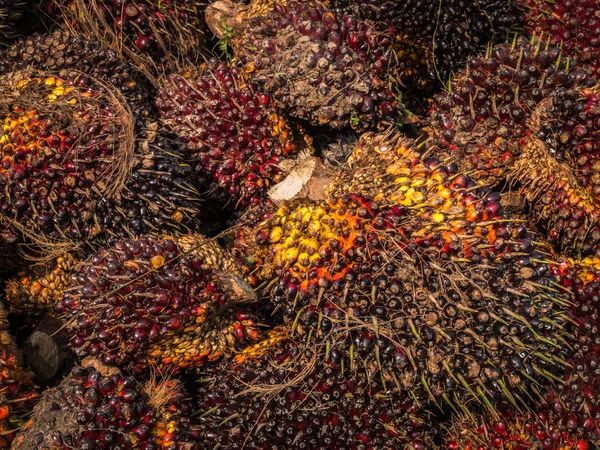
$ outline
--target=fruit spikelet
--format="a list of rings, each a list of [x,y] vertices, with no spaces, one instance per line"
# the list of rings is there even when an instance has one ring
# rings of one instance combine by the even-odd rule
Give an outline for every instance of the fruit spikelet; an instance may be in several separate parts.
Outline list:
[[[119,241],[93,255],[72,278],[74,285],[65,291],[62,301],[54,308],[64,319],[72,347],[79,357],[92,356],[100,358],[105,364],[116,364],[137,372],[146,371],[150,365],[168,369],[172,372],[197,367],[208,361],[231,355],[238,344],[254,340],[259,336],[253,316],[245,312],[244,304],[255,302],[255,295],[236,274],[237,269],[230,258],[212,241],[197,235],[190,235],[179,238],[166,238],[143,237],[136,239]]]
[[[515,403],[528,394],[531,374],[555,383],[552,373],[562,373],[569,347],[563,328],[565,305],[569,303],[568,295],[553,289],[544,263],[551,249],[535,243],[526,227],[502,213],[499,195],[477,185],[453,165],[448,166],[434,160],[414,161],[415,154],[407,140],[364,136],[356,151],[367,159],[362,163],[355,157],[355,167],[380,174],[379,179],[352,194],[344,193],[325,202],[300,202],[283,207],[256,230],[252,254],[263,260],[258,280],[274,280],[266,292],[298,334],[328,336],[339,355],[354,354],[353,363],[370,371],[380,367],[395,374],[399,383],[423,401],[442,399],[460,405],[472,397],[488,407],[509,392]],[[369,159],[380,167],[369,166]],[[530,353],[516,350],[530,348]]]
[[[531,221],[537,224],[545,233],[549,241],[557,248],[573,256],[586,255],[598,255],[600,251],[600,213],[597,200],[586,188],[581,185],[580,180],[573,172],[572,168],[556,159],[539,140],[531,140],[526,147],[521,157],[514,166],[514,176],[523,186],[521,191],[524,198],[532,204]]]
[[[162,123],[171,129],[184,144],[185,158],[195,169],[200,179],[207,178],[206,184],[215,185],[225,190],[236,205],[243,206],[264,202],[268,188],[283,179],[283,173],[277,164],[295,153],[290,131],[283,115],[273,106],[269,95],[244,81],[239,69],[213,59],[209,63],[194,74],[172,76],[159,93],[156,103],[160,111]]]
[[[52,309],[55,304],[62,299],[62,294],[70,282],[70,276],[77,262],[77,258],[73,254],[68,253],[51,261],[34,265],[22,271],[6,283],[6,301],[11,312],[40,314],[40,312]]]
[[[178,380],[166,379],[149,381],[141,385],[134,379],[122,376],[115,368],[101,366],[100,371],[93,367],[76,367],[59,385],[44,392],[31,418],[13,443],[13,448],[21,450],[107,449],[111,448],[172,450],[197,448],[195,430],[190,422],[192,405],[183,386]]]
[[[332,449],[347,448],[373,448],[388,449],[409,446],[418,449],[431,448],[434,431],[426,422],[427,415],[417,408],[411,400],[397,388],[385,385],[378,377],[370,379],[363,374],[356,374],[339,362],[335,363],[328,358],[322,345],[306,346],[276,331],[262,342],[241,352],[235,361],[216,367],[207,367],[197,394],[198,398],[201,439],[205,445],[215,445],[228,450],[245,448],[254,450],[296,448]]]

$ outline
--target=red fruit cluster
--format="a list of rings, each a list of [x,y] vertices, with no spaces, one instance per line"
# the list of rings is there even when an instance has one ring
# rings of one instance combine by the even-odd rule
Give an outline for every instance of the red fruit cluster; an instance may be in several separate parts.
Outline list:
[[[585,106],[585,101],[578,100],[581,91],[594,85],[596,81],[587,78],[584,72],[572,69],[558,47],[548,47],[544,41],[538,40],[527,41],[523,39],[512,44],[501,44],[494,47],[485,55],[471,59],[468,69],[457,75],[451,82],[448,92],[436,96],[430,115],[431,126],[434,130],[434,145],[456,157],[458,161],[465,169],[472,170],[475,178],[497,183],[507,178],[514,163],[523,150],[522,140],[534,130],[539,130],[541,139],[554,139],[553,143],[562,154],[569,154],[577,145],[579,136],[573,132],[574,122],[579,118],[576,112],[585,113],[590,109]],[[563,133],[561,139],[556,141],[556,136]]]
[[[527,32],[539,35],[544,39],[548,38],[552,46],[562,47],[566,54],[576,56],[578,63],[585,65],[596,77],[600,75],[600,19],[599,15],[600,7],[600,0],[518,0],[517,4],[523,9],[524,13]]]
[[[390,36],[374,31],[369,24],[351,15],[338,16],[318,1],[290,1],[285,5],[277,4],[248,21],[241,37],[237,56],[248,72],[250,79],[256,82],[267,92],[292,116],[307,120],[313,124],[340,128],[350,126],[361,131],[386,126],[401,119],[402,106],[390,89],[395,63]]]
[[[241,206],[256,205],[264,201],[268,187],[284,179],[278,163],[295,152],[288,127],[284,118],[273,106],[269,95],[245,82],[239,69],[213,59],[195,75],[174,75],[159,93],[156,103],[161,115],[161,121],[171,129],[185,146],[185,160],[194,167],[198,175],[210,185],[215,185],[227,191],[234,203]]]
[[[521,182],[523,196],[530,201],[535,212],[533,216],[553,244],[574,254],[592,254],[598,251],[600,238],[597,198],[600,193],[600,132],[600,107],[595,87],[598,82],[582,69],[573,69],[569,60],[562,55],[560,48],[548,46],[547,41],[533,40],[499,45],[491,49],[485,57],[473,58],[467,71],[452,80],[450,92],[437,96],[431,111],[430,121],[434,132],[433,143],[435,150],[455,158],[461,167],[472,172],[474,177],[485,183]]]
[[[199,450],[196,431],[190,424],[191,404],[181,383],[170,380],[151,382],[141,385],[133,379],[123,376],[115,370],[101,373],[97,369],[76,367],[58,387],[47,390],[43,395],[30,420],[19,434],[12,448],[20,450],[66,450],[76,448],[82,450],[111,450],[119,448],[125,450]]]
[[[244,284],[233,275],[229,278],[221,273],[235,273],[235,267],[215,243],[199,236],[193,235],[177,239],[145,237],[117,242],[93,255],[72,278],[72,288],[66,290],[60,303],[54,308],[67,322],[66,331],[77,356],[82,357],[90,355],[101,359],[104,363],[125,366],[134,371],[144,371],[150,366],[166,367],[173,372],[200,366],[206,361],[232,354],[237,344],[258,339],[258,333],[253,320],[238,303],[253,301],[251,295],[237,297],[227,289],[228,283]]]
[[[388,384],[378,376],[370,378],[365,374],[349,370],[350,362],[347,358],[333,362],[319,345],[305,346],[285,336],[271,336],[268,340],[244,350],[235,360],[219,367],[208,367],[198,391],[200,438],[204,444],[229,450],[240,449],[263,450],[296,448],[301,449],[375,449],[410,448],[421,450],[431,448],[434,429],[426,423],[426,414],[414,406],[413,401],[394,386],[392,381]]]
[[[446,165],[436,160],[420,161],[407,142],[364,135],[345,175],[334,181],[329,202],[302,201],[283,206],[255,230],[253,243],[243,242],[237,246],[262,262],[254,275],[268,284],[270,298],[298,334],[328,338],[333,353],[354,355],[355,367],[380,367],[384,373],[395,373],[400,384],[420,400],[464,403],[473,398],[483,403],[493,404],[513,389],[521,394],[528,390],[533,376],[552,380],[547,373],[562,373],[570,347],[563,338],[564,307],[561,302],[562,293],[544,290],[553,280],[547,276],[546,247],[537,245],[525,226],[503,214],[499,195],[479,186],[454,165]],[[514,338],[519,342],[518,349],[510,343]]]
[[[198,58],[204,26],[201,17],[202,2],[195,0],[96,0],[91,1],[73,0],[50,0],[46,7],[47,13],[52,17],[62,16],[71,27],[80,31],[92,31],[100,38],[108,39],[114,48],[124,46],[126,51],[146,55],[156,63],[163,63],[174,58]]]
[[[0,172],[0,213],[4,219],[3,237],[10,243],[22,236],[40,243],[50,240],[69,240],[78,242],[111,235],[135,234],[151,229],[161,229],[191,222],[197,214],[197,199],[186,178],[191,171],[175,155],[169,143],[159,138],[149,136],[143,127],[144,119],[129,109],[127,101],[105,84],[82,74],[67,78],[17,71],[1,78],[0,83],[7,94],[0,108],[0,116],[3,126],[0,136],[1,167]]]
[[[0,137],[2,168],[0,172],[0,183],[2,190],[0,197],[0,211],[5,218],[16,223],[25,224],[35,233],[50,235],[59,232],[72,236],[87,238],[100,232],[94,219],[95,212],[87,194],[100,179],[110,180],[105,173],[110,172],[115,149],[107,143],[111,133],[119,133],[118,125],[105,119],[116,114],[111,106],[98,100],[100,93],[94,90],[92,80],[84,76],[71,80],[49,77],[45,79],[25,76],[21,79],[17,76],[5,77],[2,84],[15,97],[2,108],[3,131]],[[64,115],[65,108],[71,108],[70,114]],[[85,134],[85,146],[79,139]],[[39,101],[37,107],[30,103],[35,100]],[[77,123],[80,129],[68,126]]]

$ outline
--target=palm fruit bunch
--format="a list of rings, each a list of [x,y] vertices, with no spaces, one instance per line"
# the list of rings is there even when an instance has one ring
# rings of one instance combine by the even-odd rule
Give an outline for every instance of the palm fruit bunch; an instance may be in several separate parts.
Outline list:
[[[31,410],[37,399],[36,387],[33,382],[33,374],[24,366],[21,354],[8,330],[9,326],[4,309],[0,308],[0,431],[0,448],[9,448],[16,432],[25,421],[27,415]]]
[[[80,73],[108,84],[117,89],[127,100],[134,112],[142,116],[148,116],[151,111],[150,105],[152,92],[152,88],[141,72],[134,68],[133,64],[119,55],[118,51],[107,46],[102,41],[92,40],[78,33],[58,29],[50,34],[44,34],[36,33],[30,36],[19,38],[10,46],[0,52],[0,74],[6,74],[18,70],[25,70],[32,67],[38,70],[51,72],[64,78],[73,77]]]
[[[104,82],[82,75],[65,78],[40,73],[19,71],[0,77],[5,100],[0,106],[3,128],[0,136],[3,169],[1,178],[0,211],[2,218],[4,241],[13,242],[22,234],[37,244],[50,245],[139,232],[146,230],[160,230],[166,227],[180,227],[192,222],[197,214],[198,201],[187,181],[191,168],[181,163],[170,142],[158,136],[149,123],[129,107],[127,100]]]
[[[535,38],[496,46],[484,56],[472,59],[467,70],[453,80],[449,91],[436,97],[430,116],[430,123],[433,130],[432,151],[455,158],[462,169],[471,171],[472,176],[483,183],[501,184],[507,181],[520,182],[523,194],[535,208],[534,218],[552,243],[561,249],[583,254],[596,253],[600,237],[596,204],[600,189],[600,164],[598,160],[600,112],[596,90],[597,80],[589,77],[583,69],[573,68],[570,60],[563,56],[560,49]]]
[[[564,375],[564,383],[557,386],[538,386],[532,392],[536,400],[531,410],[519,410],[513,407],[505,407],[494,415],[489,414],[455,418],[450,428],[445,449],[491,450],[498,448],[522,449],[537,448],[545,450],[595,450],[600,442],[600,316],[598,308],[600,301],[600,261],[596,258],[586,258],[581,261],[560,259],[549,265],[550,273],[555,279],[556,285],[573,292],[573,303],[568,311],[572,322],[571,327],[578,338],[573,346],[574,352],[568,360],[569,368]]]
[[[70,285],[70,277],[78,262],[78,257],[71,253],[66,253],[48,261],[41,261],[21,270],[6,282],[5,298],[9,311],[18,313],[37,314],[50,310],[62,299],[63,292]]]
[[[532,205],[530,217],[531,222],[536,223],[546,237],[558,250],[573,256],[598,255],[600,251],[600,217],[596,198],[589,193],[590,185],[585,188],[570,166],[563,164],[548,156],[547,149],[538,142],[532,142],[525,149],[520,160],[515,165],[516,178],[522,185],[521,194]]]
[[[232,355],[238,344],[246,344],[260,337],[257,326],[246,305],[257,300],[255,295],[236,274],[237,270],[233,261],[215,242],[199,235],[188,235],[178,238],[144,236],[140,238],[121,240],[100,250],[89,258],[72,277],[70,286],[64,291],[62,301],[55,306],[55,310],[65,322],[65,330],[76,355],[81,358],[88,356],[95,357],[110,365],[118,365],[134,372],[144,372],[151,366],[166,368],[172,373],[201,365],[205,362]]]
[[[600,4],[599,0],[518,0],[518,6],[523,10],[526,32],[536,34],[548,39],[553,46],[561,47],[566,54],[576,56],[579,63],[585,65],[596,78],[600,75],[600,20],[599,16]]]
[[[213,58],[193,74],[181,75],[172,75],[158,94],[156,102],[162,124],[172,131],[182,143],[183,157],[194,169],[201,184],[219,188],[227,192],[227,198],[237,206],[242,207],[259,204],[265,201],[266,193],[270,186],[283,180],[283,172],[277,165],[282,161],[296,152],[285,117],[273,106],[270,96],[243,79],[240,68],[228,65]]]
[[[189,419],[193,407],[182,384],[178,380],[168,379],[159,381],[151,380],[141,385],[135,380],[124,376],[113,368],[76,367],[58,386],[45,391],[35,409],[32,417],[19,434],[11,447],[20,450],[64,450],[76,448],[82,450],[138,449],[143,450],[199,450],[196,433]]]
[[[216,366],[207,366],[202,376],[200,386],[197,391],[200,439],[205,448],[266,450],[293,449],[382,449],[410,448],[416,450],[432,449],[434,432],[432,426],[427,423],[427,417],[402,390],[393,384],[387,384],[378,377],[370,378],[363,373],[356,373],[349,369],[348,358],[334,359],[332,354],[327,355],[324,345],[304,345],[281,330],[275,330],[263,341],[243,350],[235,359]]]
[[[466,65],[469,58],[483,51],[490,42],[504,42],[512,28],[520,24],[520,13],[513,1],[499,0],[411,0],[405,1],[383,0],[342,0],[337,2],[342,9],[345,5],[360,17],[374,22],[385,29],[390,27],[395,37],[394,46],[398,60],[398,78],[408,88],[416,88],[415,97],[428,96],[436,88],[447,82],[450,76]]]
[[[300,201],[283,206],[237,247],[255,260],[257,283],[267,282],[266,294],[297,334],[321,336],[338,356],[349,355],[353,367],[372,373],[379,371],[392,382],[397,381],[420,402],[445,401],[462,407],[470,400],[488,407],[502,400],[520,403],[528,394],[533,378],[556,382],[555,375],[564,372],[570,347],[566,328],[564,292],[552,288],[553,280],[546,275],[550,248],[537,243],[522,223],[503,214],[499,195],[481,187],[458,170],[455,164],[446,165],[436,160],[422,160],[407,139],[364,134],[343,177],[333,182],[327,202]]]
[[[514,412],[502,413],[494,418],[490,417],[479,421],[464,417],[452,422],[449,436],[444,446],[444,450],[487,450],[504,449],[525,450],[529,449],[552,450],[597,450],[598,437],[591,439],[579,437],[577,432],[578,428],[590,434],[586,428],[586,424],[579,424],[575,414],[566,414],[561,419],[551,412],[542,409],[534,413],[518,413]],[[561,400],[552,398],[558,408],[564,410]],[[541,403],[540,408],[549,407],[549,403]]]
[[[455,156],[461,167],[472,172],[473,177],[486,183],[497,183],[506,179],[514,162],[522,152],[522,139],[528,137],[534,121],[539,122],[540,133],[551,134],[550,120],[543,120],[543,115],[565,121],[556,95],[579,88],[583,89],[589,80],[578,70],[570,68],[570,61],[563,57],[559,48],[548,46],[543,40],[519,38],[512,43],[499,44],[488,50],[486,54],[471,59],[468,68],[458,74],[451,80],[448,91],[436,96],[430,114],[430,123],[433,130],[433,144],[439,152]],[[577,138],[570,133],[564,137],[564,143],[556,142],[558,152],[568,152]]]
[[[383,32],[376,32],[369,24],[352,15],[337,15],[317,0],[254,2],[247,6],[225,8],[229,1],[225,0],[211,5],[207,11],[208,24],[218,36],[222,35],[222,23],[231,24],[231,43],[234,48],[236,58],[245,70],[249,79],[256,83],[293,117],[306,120],[313,125],[326,125],[332,128],[351,127],[360,131],[382,127],[399,122],[403,115],[403,107],[393,91],[394,56],[389,35]]]
[[[66,28],[73,29],[107,43],[110,47],[137,61],[142,57],[144,61],[159,69],[165,65],[186,60],[195,62],[201,55],[205,24],[201,19],[201,12],[206,3],[196,0],[50,0],[45,2],[45,8],[48,15],[66,23]]]

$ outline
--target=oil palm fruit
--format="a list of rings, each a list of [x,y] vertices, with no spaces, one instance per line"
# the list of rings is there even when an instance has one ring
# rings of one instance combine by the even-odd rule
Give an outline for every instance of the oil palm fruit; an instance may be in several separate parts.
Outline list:
[[[211,4],[207,10],[207,21],[212,30],[220,37],[224,36],[223,23],[232,29],[228,40],[233,45],[235,55],[251,80],[256,83],[267,93],[291,116],[309,121],[312,125],[327,125],[334,128],[352,127],[362,131],[392,124],[402,120],[403,107],[392,90],[392,78],[395,62],[389,34],[374,31],[369,24],[351,15],[337,15],[317,0],[254,2],[247,6],[236,6],[225,0]]]
[[[205,445],[229,450],[245,448],[254,450],[313,449],[385,449],[406,448],[419,449],[432,448],[433,427],[429,425],[423,412],[414,406],[414,402],[395,386],[384,384],[380,378],[369,379],[364,373],[356,373],[344,367],[344,360],[333,361],[326,353],[324,346],[301,344],[277,329],[264,341],[242,351],[234,360],[218,366],[208,366],[203,374],[198,392],[200,440]]]
[[[551,47],[544,41],[534,38],[528,40],[521,38],[510,44],[500,44],[490,49],[487,54],[472,59],[467,69],[452,79],[448,92],[436,96],[430,116],[434,137],[434,143],[439,149],[457,157],[457,161],[466,170],[473,171],[473,178],[484,179],[485,183],[503,181],[514,162],[522,152],[522,139],[528,137],[535,128],[539,137],[550,145],[559,158],[593,157],[594,150],[586,149],[586,142],[594,143],[594,104],[589,104],[586,88],[592,88],[597,82],[587,76],[582,70],[574,69],[558,47]],[[579,132],[575,130],[576,125],[585,128]]]
[[[283,173],[277,164],[296,152],[285,117],[273,106],[269,95],[244,80],[239,69],[213,59],[195,73],[187,75],[173,75],[159,93],[156,103],[161,116],[161,122],[175,133],[183,143],[185,158],[194,169],[204,184],[224,189],[233,203],[242,207],[264,203],[269,186],[283,180]]]
[[[166,368],[173,373],[184,369],[197,367],[208,361],[231,355],[238,345],[257,339],[259,334],[253,316],[247,312],[247,304],[257,301],[254,293],[236,274],[235,264],[216,243],[199,235],[188,235],[177,238],[164,238],[146,237],[118,241],[92,255],[71,278],[71,285],[65,291],[61,302],[56,305],[55,310],[65,322],[71,345],[78,357],[94,356],[100,359],[106,364],[119,365],[135,372],[145,371],[150,366]]]
[[[592,195],[589,190],[591,186],[583,187],[580,179],[568,164],[561,163],[548,153],[546,147],[535,139],[526,146],[521,158],[515,164],[515,178],[524,186],[521,190],[523,198],[529,201],[531,205],[530,221],[538,224],[539,228],[556,248],[575,257],[600,254],[600,218],[597,197]]]
[[[452,74],[465,66],[469,58],[483,51],[490,42],[504,42],[512,28],[520,23],[520,13],[512,0],[477,0],[473,1],[453,0],[412,0],[399,2],[392,0],[383,1],[371,0],[344,0],[359,17],[371,20],[383,28],[392,26],[395,38],[394,47],[398,57],[398,77],[406,87],[418,88],[416,94],[422,97],[447,81]]]
[[[145,230],[160,230],[169,226],[177,228],[192,223],[198,211],[198,201],[186,179],[192,171],[175,154],[171,143],[157,134],[152,125],[130,108],[126,99],[105,83],[81,74],[72,79],[32,72],[14,72],[0,78],[5,100],[0,107],[3,128],[0,137],[2,164],[0,207],[5,242],[13,242],[23,234],[36,243],[45,245],[86,240],[141,233]]]
[[[529,411],[506,407],[494,416],[488,415],[455,418],[450,427],[445,449],[458,449],[535,448],[547,450],[595,450],[600,441],[600,396],[597,391],[600,384],[600,316],[598,310],[600,299],[600,261],[596,258],[587,258],[581,261],[560,259],[549,266],[551,275],[555,278],[556,284],[574,293],[573,302],[569,312],[572,322],[571,327],[577,338],[573,353],[568,360],[570,367],[564,375],[565,382],[560,386],[537,386],[534,391],[536,400]]]
[[[476,418],[462,417],[453,421],[444,446],[444,450],[478,450],[513,449],[574,450],[596,450],[598,440],[578,436],[575,430],[579,425],[576,418],[571,415],[567,415],[566,419],[560,418],[551,411],[541,409],[534,413],[524,413],[508,412],[500,414],[496,417]],[[556,400],[559,406],[561,400]]]
[[[24,367],[22,355],[8,331],[9,326],[4,309],[0,309],[0,429],[0,448],[9,448],[16,432],[23,423],[26,416],[31,410],[37,398],[36,388],[32,380],[33,374]]]
[[[567,54],[576,56],[579,64],[585,65],[596,78],[600,75],[600,20],[599,16],[600,4],[599,0],[518,0],[518,4],[524,12],[525,20],[525,28],[528,33],[534,33],[549,38],[552,45],[562,47]]]
[[[181,62],[185,60],[195,62],[201,54],[204,31],[204,23],[201,18],[201,11],[206,4],[197,0],[86,0],[50,0],[46,6],[47,13],[51,16],[64,20],[68,27],[104,42],[131,58],[141,55],[145,61],[159,69],[166,64]]]
[[[64,290],[69,286],[71,273],[75,270],[78,260],[77,256],[70,252],[49,261],[41,261],[22,270],[6,282],[5,299],[10,312],[40,314],[53,308],[62,298]]]
[[[459,407],[471,398],[493,409],[493,403],[508,398],[518,404],[527,394],[532,377],[556,381],[550,373],[562,373],[570,347],[565,330],[565,306],[569,295],[552,287],[553,280],[546,275],[549,248],[537,243],[522,223],[503,214],[499,195],[477,185],[453,164],[446,165],[434,160],[419,160],[409,141],[386,136],[364,135],[352,159],[350,176],[356,179],[357,186],[344,193],[345,177],[334,182],[328,202],[297,202],[282,206],[279,211],[255,229],[253,247],[250,238],[239,244],[258,261],[257,282],[270,281],[266,293],[297,334],[321,336],[339,356],[349,354],[354,367],[389,377],[422,401],[445,399]]]
[[[64,450],[76,448],[81,450],[102,449],[132,449],[155,450],[200,449],[197,442],[196,431],[190,423],[190,415],[193,407],[181,383],[175,379],[151,380],[141,385],[133,379],[125,376],[113,368],[76,367],[58,386],[45,391],[35,409],[32,417],[15,440],[12,448],[22,450]]]
[[[133,111],[142,116],[149,116],[151,107],[150,98],[154,94],[150,84],[141,72],[135,68],[131,62],[121,57],[116,50],[97,40],[92,40],[77,33],[58,29],[50,34],[43,34],[37,33],[27,37],[20,38],[7,48],[0,51],[0,74],[5,74],[18,70],[25,70],[32,67],[41,71],[47,71],[65,78],[74,77],[82,73],[89,77],[99,80],[118,89],[128,102]]]
[[[467,70],[452,81],[450,91],[438,96],[430,116],[433,133],[433,151],[454,157],[462,169],[470,171],[473,177],[484,183],[520,182],[522,193],[536,209],[534,217],[539,221],[543,231],[557,247],[574,253],[591,254],[596,252],[600,240],[596,205],[600,191],[598,149],[600,145],[599,122],[600,107],[596,93],[597,79],[588,77],[584,69],[572,68],[570,60],[563,56],[559,48],[549,46],[547,42],[534,38],[496,46],[484,57],[472,59]]]

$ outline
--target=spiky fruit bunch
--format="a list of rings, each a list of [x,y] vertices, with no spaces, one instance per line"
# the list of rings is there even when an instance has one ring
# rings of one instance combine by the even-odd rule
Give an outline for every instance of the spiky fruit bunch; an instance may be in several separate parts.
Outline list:
[[[3,126],[0,136],[2,160],[0,208],[6,241],[13,241],[22,234],[40,244],[50,241],[80,241],[108,235],[120,235],[183,225],[192,221],[197,213],[198,202],[186,180],[191,170],[176,157],[170,143],[145,128],[143,118],[130,109],[126,100],[105,84],[84,75],[66,79],[27,72],[16,72],[0,78],[5,100],[0,107],[0,115]]]
[[[290,132],[285,119],[272,105],[270,96],[243,80],[239,69],[213,59],[196,73],[192,75],[173,75],[159,93],[156,103],[161,115],[161,121],[175,133],[185,146],[185,159],[193,165],[200,178],[206,178],[208,183],[226,190],[235,204],[242,206],[263,202],[269,187],[283,179],[282,171],[277,164],[295,151]]]
[[[144,76],[129,62],[120,56],[117,51],[96,40],[91,40],[77,33],[62,30],[58,30],[50,34],[37,34],[19,39],[10,46],[0,52],[0,74],[6,74],[18,70],[25,70],[32,67],[38,70],[51,72],[64,78],[75,77],[82,74],[102,81],[119,90],[134,111],[141,116],[146,116],[150,114],[149,100],[152,90]]]
[[[464,417],[453,421],[447,439],[443,448],[447,450],[487,450],[506,449],[525,450],[530,449],[553,450],[596,450],[597,439],[578,437],[576,430],[579,425],[576,417],[569,417],[565,419],[559,419],[552,413],[542,409],[537,412],[528,414],[515,412],[501,413],[495,418],[488,417],[475,420]],[[560,400],[556,401],[560,406]]]
[[[197,394],[199,401],[200,438],[204,444],[229,450],[245,448],[254,450],[297,449],[382,449],[405,448],[421,449],[432,448],[431,433],[432,429],[410,399],[393,384],[385,384],[377,375],[371,379],[364,373],[356,373],[348,369],[349,359],[333,362],[325,352],[324,346],[306,346],[275,332],[267,340],[245,350],[232,361],[217,367],[207,367]]]
[[[517,0],[518,4],[524,12],[526,31],[540,35],[544,38],[548,38],[553,46],[562,47],[566,54],[577,56],[578,63],[585,65],[596,77],[600,75],[600,20],[599,16],[600,2],[596,0]]]
[[[482,52],[491,41],[502,42],[506,40],[511,28],[520,23],[520,14],[514,2],[502,0],[477,0],[473,1],[453,0],[412,0],[399,2],[392,0],[383,1],[371,0],[345,0],[337,3],[346,3],[359,17],[372,20],[383,28],[393,26],[395,41],[394,46],[398,56],[398,74],[401,81],[409,87],[425,88],[429,90],[446,82],[451,75],[466,65],[468,58]]]
[[[188,59],[195,62],[200,55],[205,25],[201,18],[201,11],[206,4],[197,0],[50,0],[45,8],[51,17],[61,16],[70,27],[104,42],[130,57],[141,55],[148,59],[151,64],[160,66],[166,63],[171,63]]]
[[[123,449],[162,450],[199,449],[194,429],[190,423],[190,415],[193,407],[181,383],[175,380],[150,381],[141,385],[132,378],[124,377],[116,370],[108,368],[76,367],[58,386],[45,391],[30,420],[15,440],[12,448],[22,450],[64,450],[76,448],[81,450],[102,449]]]
[[[372,184],[321,203],[304,202],[284,206],[256,230],[252,256],[262,260],[261,269],[256,275],[261,280],[274,280],[268,288],[271,299],[300,333],[326,335],[336,352],[354,354],[354,364],[368,368],[381,367],[384,374],[394,373],[401,384],[420,398],[462,403],[469,397],[488,405],[507,397],[515,399],[527,392],[531,377],[553,379],[549,373],[561,373],[569,350],[568,337],[564,335],[564,305],[567,294],[548,288],[554,281],[546,276],[547,248],[536,245],[526,227],[502,214],[499,195],[480,188],[453,165],[447,166],[434,160],[417,162],[408,142],[363,136],[354,161],[357,167],[368,168],[366,179],[382,186],[380,193]],[[360,183],[359,170],[355,174]]]
[[[582,261],[559,260],[550,266],[550,274],[555,278],[556,284],[573,292],[574,302],[569,311],[572,320],[570,326],[577,338],[573,353],[568,360],[570,366],[563,376],[565,383],[561,386],[539,386],[532,390],[533,405],[530,411],[520,410],[507,406],[494,416],[488,415],[456,418],[452,423],[445,449],[474,449],[490,450],[498,448],[538,448],[546,450],[595,450],[600,440],[600,345],[600,318],[598,307],[600,300],[600,261],[596,258],[587,258]]]
[[[523,198],[529,201],[532,206],[530,220],[537,225],[555,247],[568,254],[575,256],[600,254],[600,217],[597,200],[580,183],[581,179],[576,176],[568,165],[559,162],[548,154],[546,147],[537,140],[528,144],[515,166],[516,178],[524,186],[521,190]]]
[[[570,251],[587,254],[595,252],[600,241],[596,204],[600,198],[600,164],[598,160],[600,145],[600,107],[595,87],[598,81],[588,77],[583,69],[571,69],[569,60],[562,56],[561,49],[548,47],[546,42],[535,39],[530,41],[520,40],[511,45],[503,44],[495,47],[484,57],[472,59],[467,71],[452,80],[450,92],[437,96],[431,115],[431,122],[434,133],[433,145],[435,150],[454,157],[461,167],[470,171],[474,177],[485,183],[501,183],[515,180],[521,182],[523,195],[536,205],[535,219],[540,220],[544,231],[553,243]]]
[[[32,380],[33,374],[24,367],[21,353],[15,344],[8,331],[9,326],[4,309],[0,308],[0,427],[0,448],[8,448],[18,429],[23,423],[23,419],[31,410],[38,396],[35,390],[35,386]]]
[[[472,59],[467,70],[452,80],[449,92],[437,96],[431,114],[435,144],[441,149],[453,154],[465,168],[475,171],[475,176],[492,182],[503,181],[523,149],[523,138],[536,136],[546,144],[550,153],[560,161],[568,162],[594,196],[600,193],[597,162],[600,137],[597,131],[599,108],[595,87],[597,80],[586,76],[585,71],[570,68],[570,62],[557,47],[549,47],[546,42],[536,39],[529,40],[521,39],[511,44],[502,44],[494,47],[484,56]]]
[[[585,90],[595,84],[595,80],[587,78],[582,71],[569,69],[570,63],[557,47],[548,47],[544,41],[533,39],[529,41],[522,38],[512,44],[501,44],[494,47],[484,56],[472,58],[466,71],[459,74],[451,81],[449,91],[437,96],[429,118],[434,132],[434,144],[440,149],[457,157],[457,161],[466,169],[473,171],[474,177],[490,183],[505,180],[512,165],[522,152],[522,139],[536,131],[542,140],[548,140],[552,150],[560,157],[567,157],[593,159],[595,152],[594,125],[595,113],[593,105],[588,105],[588,96],[581,97]]]
[[[391,90],[393,70],[395,63],[390,36],[374,31],[369,24],[351,15],[338,16],[317,0],[304,1],[270,2],[269,7],[251,9],[250,17],[234,26],[234,45],[237,57],[244,67],[250,79],[258,83],[286,112],[295,117],[308,120],[312,124],[340,128],[349,126],[362,131],[392,124],[401,120],[402,106]],[[235,39],[237,30],[240,35]]]
[[[70,283],[70,277],[78,261],[74,254],[67,253],[49,261],[40,262],[22,270],[7,282],[6,286],[5,297],[10,312],[39,314],[50,309],[61,300],[64,291]]]
[[[65,328],[73,348],[78,357],[92,356],[97,357],[107,364],[116,364],[140,373],[150,366],[166,367],[173,372],[202,365],[206,361],[232,354],[237,344],[255,340],[259,336],[252,317],[244,312],[243,304],[255,301],[255,295],[236,274],[234,262],[212,241],[197,234],[177,238],[142,237],[137,239],[119,241],[93,255],[72,278],[72,284],[54,310],[66,320]]]

